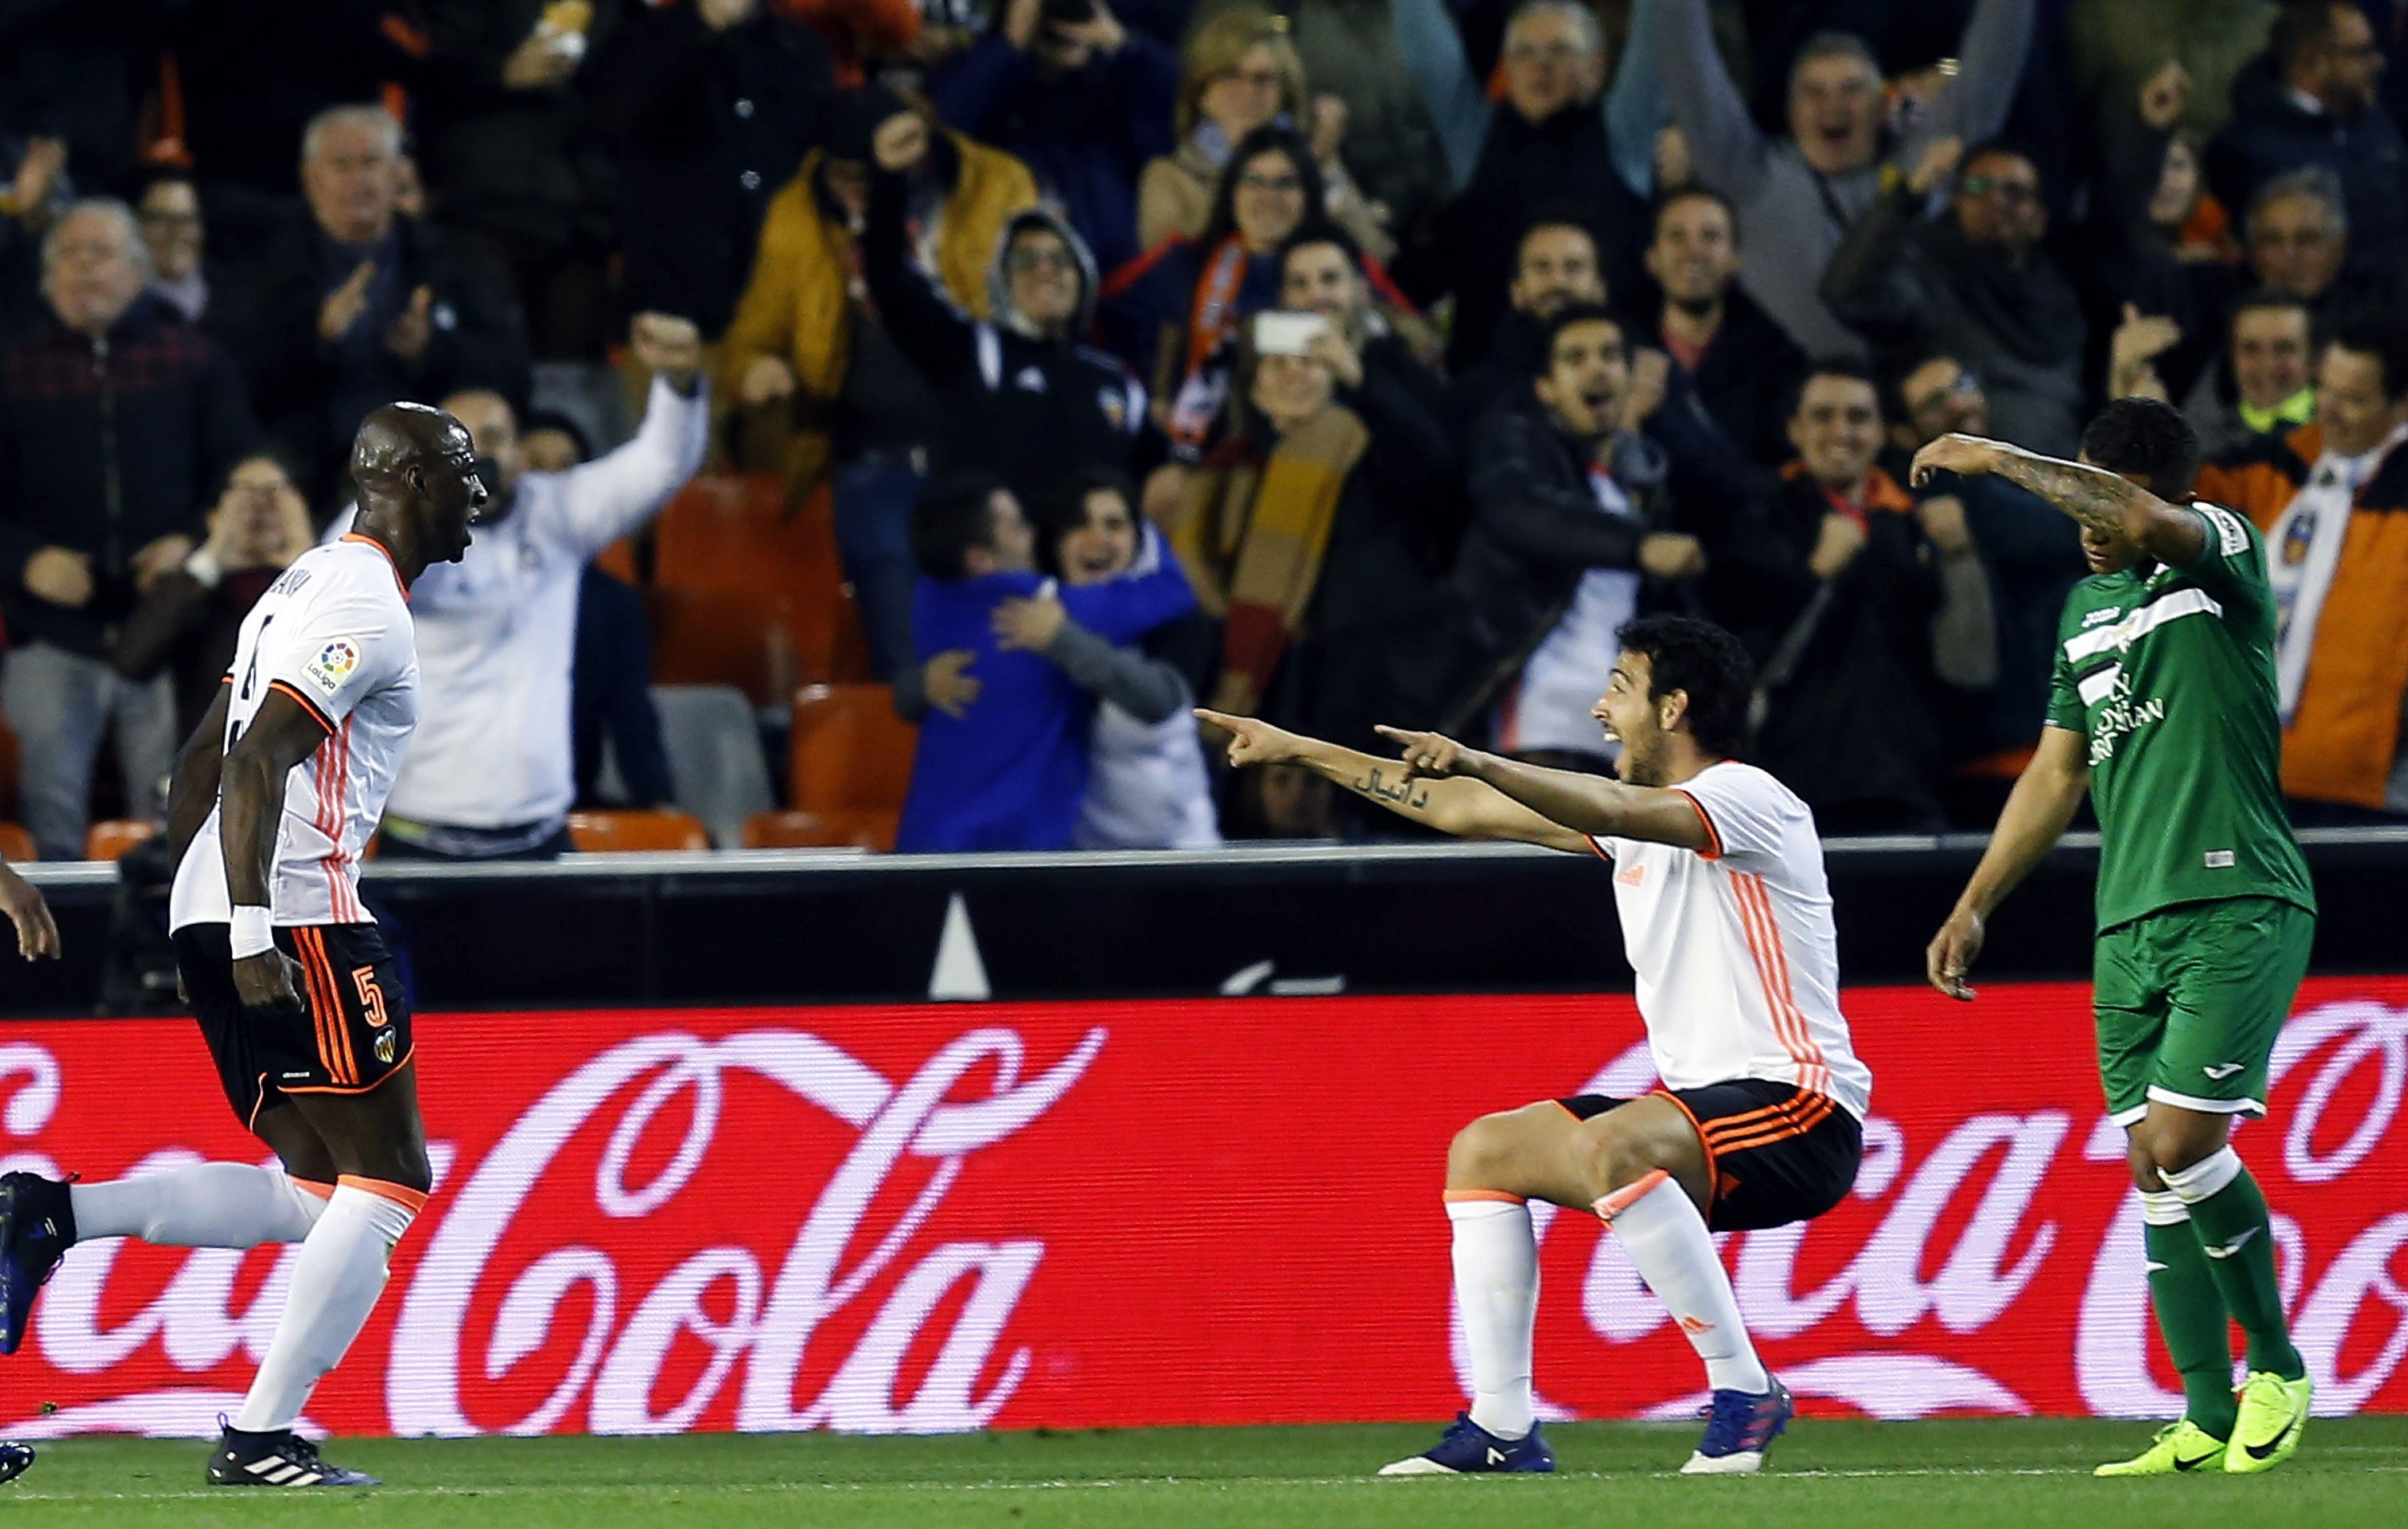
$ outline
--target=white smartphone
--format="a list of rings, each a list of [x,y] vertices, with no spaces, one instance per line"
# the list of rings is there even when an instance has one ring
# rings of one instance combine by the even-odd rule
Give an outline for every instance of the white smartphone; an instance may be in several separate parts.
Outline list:
[[[1312,340],[1319,335],[1329,332],[1329,321],[1318,312],[1272,310],[1258,313],[1254,320],[1253,343],[1257,355],[1304,356],[1310,353]]]

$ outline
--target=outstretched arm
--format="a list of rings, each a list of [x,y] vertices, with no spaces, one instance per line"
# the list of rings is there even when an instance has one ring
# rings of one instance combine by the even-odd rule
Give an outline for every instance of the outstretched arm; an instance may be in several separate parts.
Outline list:
[[[1308,769],[1401,817],[1458,836],[1520,840],[1568,852],[1590,851],[1586,836],[1522,805],[1480,781],[1467,778],[1442,779],[1416,778],[1402,764],[1283,731],[1258,721],[1198,707],[1197,717],[1231,734],[1227,758],[1234,766],[1288,764]]]
[[[1930,442],[1915,454],[1910,475],[1914,486],[1926,486],[1938,471],[1951,471],[1967,478],[1995,473],[2047,501],[2086,527],[2126,535],[2145,554],[2161,563],[2188,569],[2200,562],[2207,547],[2206,531],[2198,513],[2187,507],[2169,504],[2141,486],[2105,469],[2047,457],[1999,441],[1963,435],[1946,435]]]
[[[1376,730],[1400,746],[1410,784],[1422,787],[1433,779],[1467,779],[1480,782],[1536,813],[1584,836],[1613,836],[1700,850],[1712,848],[1712,834],[1701,809],[1690,796],[1675,791],[1632,786],[1606,777],[1546,768],[1467,748],[1439,734],[1412,732],[1382,726]]]
[[[1964,979],[1985,942],[1986,918],[2046,855],[2066,831],[2086,792],[2088,773],[2083,734],[2051,724],[2044,727],[2035,756],[2018,779],[1982,858],[1956,904],[1927,951],[1928,976],[1935,987],[1951,997],[1970,1001],[1975,994]]]

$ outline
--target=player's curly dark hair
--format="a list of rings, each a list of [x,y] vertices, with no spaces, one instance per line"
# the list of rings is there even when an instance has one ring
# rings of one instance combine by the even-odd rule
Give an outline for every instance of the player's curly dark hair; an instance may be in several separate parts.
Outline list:
[[[2111,401],[2088,425],[2081,441],[2081,453],[2089,463],[2121,476],[2141,476],[2151,493],[2172,503],[2187,501],[2201,459],[2197,436],[2183,413],[2165,402],[2143,397],[2125,397]]]
[[[1659,699],[1676,691],[1686,693],[1688,727],[1698,746],[1706,752],[1727,758],[1740,755],[1745,745],[1755,677],[1753,662],[1735,636],[1711,622],[1681,615],[1661,614],[1637,618],[1619,628],[1618,638],[1623,650],[1645,654],[1651,662],[1650,700]]]

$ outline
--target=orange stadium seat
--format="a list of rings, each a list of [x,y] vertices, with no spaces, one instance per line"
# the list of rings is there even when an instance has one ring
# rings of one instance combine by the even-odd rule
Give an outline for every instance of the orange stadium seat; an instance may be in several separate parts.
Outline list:
[[[824,487],[790,513],[782,480],[771,476],[721,474],[698,476],[677,493],[654,526],[654,581],[678,587],[766,589],[798,594],[838,583],[831,494]]]
[[[158,832],[158,825],[144,820],[110,820],[94,822],[89,826],[84,854],[87,860],[114,861]]]
[[[711,849],[709,834],[698,820],[678,811],[572,811],[566,824],[575,849],[586,852],[657,851],[662,850],[698,851]]]
[[[838,813],[833,820],[817,812],[779,809],[752,814],[745,822],[742,841],[745,849],[847,848],[883,850],[891,843],[892,832],[884,815]]]
[[[595,558],[595,566],[633,586],[640,581],[634,543],[631,539],[623,539],[613,543]]]
[[[12,822],[0,821],[0,859],[10,863],[32,862],[38,859],[36,846],[30,835],[20,825]]]
[[[740,691],[755,705],[771,705],[803,677],[795,636],[796,598],[767,590],[680,588],[655,584],[643,591],[653,636],[654,682],[661,684],[730,685]]]
[[[810,685],[796,693],[793,707],[791,797],[796,813],[817,817],[827,836],[818,843],[860,845],[890,850],[909,782],[916,742],[916,729],[895,715],[888,688],[874,684]]]
[[[715,475],[693,480],[665,509],[655,530],[653,584],[685,591],[748,592],[775,595],[787,602],[785,625],[797,666],[791,682],[866,680],[871,677],[859,614],[844,581],[835,544],[832,493],[824,485],[790,512],[781,479],[756,476]]]

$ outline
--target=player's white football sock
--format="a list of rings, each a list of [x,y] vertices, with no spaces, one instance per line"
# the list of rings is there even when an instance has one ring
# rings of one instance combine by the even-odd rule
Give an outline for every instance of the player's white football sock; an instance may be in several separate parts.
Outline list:
[[[1770,1390],[1770,1382],[1743,1325],[1729,1279],[1698,1207],[1667,1172],[1657,1170],[1596,1202],[1595,1209],[1620,1240],[1631,1263],[1675,1319],[1706,1365],[1711,1387],[1757,1393]]]
[[[299,1241],[307,1237],[323,1211],[334,1187],[296,1179],[280,1170],[231,1163],[207,1163],[107,1182],[69,1185],[78,1239],[129,1236],[157,1245],[245,1249],[265,1243]]]
[[[343,1175],[318,1224],[308,1236],[294,1263],[289,1296],[268,1350],[233,1426],[247,1432],[270,1432],[293,1427],[317,1381],[339,1361],[373,1309],[386,1281],[388,1258],[427,1197],[399,1185]]]
[[[1538,1281],[1535,1242],[1527,1205],[1520,1199],[1482,1191],[1448,1191],[1446,1209],[1453,1227],[1453,1263],[1456,1293],[1463,1314],[1474,1393],[1469,1414],[1477,1425],[1503,1438],[1519,1438],[1534,1427],[1532,1368],[1533,1326]]]

